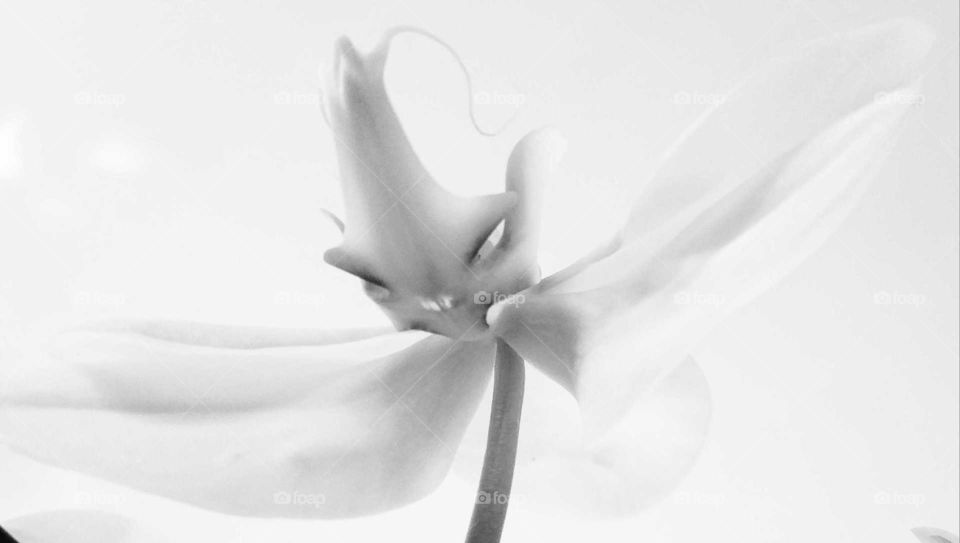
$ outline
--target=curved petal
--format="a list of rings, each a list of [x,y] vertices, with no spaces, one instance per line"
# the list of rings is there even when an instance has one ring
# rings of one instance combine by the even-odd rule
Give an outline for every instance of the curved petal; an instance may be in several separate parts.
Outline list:
[[[136,323],[117,327],[74,331],[61,336],[52,354],[9,371],[0,393],[0,438],[11,447],[36,459],[221,512],[246,515],[296,517],[342,517],[374,513],[411,502],[430,492],[444,477],[463,432],[488,381],[492,360],[492,344],[463,342],[417,333],[391,334],[369,337],[367,332],[347,332],[341,342],[332,334],[249,329],[169,323]]]
[[[472,296],[483,288],[476,285],[480,271],[474,266],[477,253],[494,229],[516,204],[517,194],[510,192],[466,198],[451,193],[435,181],[419,160],[391,104],[384,81],[384,72],[392,39],[403,29],[388,32],[375,49],[362,55],[346,37],[337,42],[334,73],[327,105],[336,146],[346,209],[343,243],[325,252],[326,262],[366,281],[367,292],[387,314],[399,330],[418,329],[458,338],[467,331],[477,340],[484,329],[481,312]]]
[[[926,527],[918,527],[911,530],[918,540],[924,543],[960,543],[960,538],[956,535],[941,529]]]
[[[324,253],[325,262],[363,279],[366,293],[378,304],[399,330],[418,329],[452,337],[480,340],[489,335],[483,318],[493,293],[514,293],[538,280],[535,260],[540,181],[550,173],[558,137],[549,130],[536,130],[520,140],[507,162],[507,192],[477,197],[462,197],[451,193],[433,179],[416,154],[390,102],[384,79],[391,41],[400,33],[411,32],[428,36],[453,52],[444,42],[423,31],[402,26],[386,33],[376,47],[361,54],[346,37],[337,42],[334,70],[327,101],[329,122],[335,139],[346,208],[342,243]],[[500,224],[504,224],[502,243],[492,252],[489,237]]]
[[[689,357],[633,405],[622,421],[599,442],[588,442],[580,424],[577,404],[564,389],[538,372],[528,373],[516,470],[511,500],[523,506],[578,517],[613,517],[631,514],[661,498],[675,488],[689,471],[705,444],[711,416],[711,398],[708,384],[698,364]],[[468,429],[455,464],[455,472],[472,482],[483,459],[487,419],[479,414]],[[482,404],[477,413],[483,413],[486,405]]]
[[[114,514],[90,510],[63,510],[61,511],[48,511],[18,517],[4,523],[4,528],[20,543],[164,543],[170,540],[126,517]]]
[[[837,120],[874,101],[902,99],[895,91],[917,79],[921,62],[931,45],[933,37],[928,28],[912,21],[893,21],[859,29],[849,33],[813,41],[793,55],[777,60],[733,89],[726,98],[696,121],[669,151],[636,202],[623,233],[625,240],[644,235],[675,219],[703,209],[764,166],[826,129]]]
[[[340,38],[335,46],[334,68],[327,95],[327,112],[335,140],[346,208],[343,245],[328,258],[345,271],[375,274],[383,282],[426,281],[424,269],[432,266],[436,272],[460,271],[462,260],[469,260],[477,248],[502,219],[515,202],[515,195],[504,193],[472,198],[457,197],[434,180],[415,152],[390,101],[384,79],[384,73],[392,41],[402,28],[385,34],[374,50],[361,54],[347,37]],[[424,255],[423,263],[409,257],[411,253]],[[410,236],[425,229],[427,235]]]
[[[819,119],[795,129],[787,125],[770,134],[785,134],[756,153],[766,158],[769,146],[779,153],[745,178],[738,164],[716,163],[731,169],[710,174],[717,186],[702,182],[680,183],[658,178],[652,186],[671,191],[671,198],[658,189],[639,205],[618,242],[596,256],[524,292],[524,304],[496,305],[487,316],[491,327],[525,357],[576,394],[589,429],[599,435],[630,407],[632,402],[685,357],[711,326],[776,282],[824,241],[847,215],[891,143],[903,114],[917,101],[912,84],[930,42],[929,34],[913,25],[897,23],[852,33],[809,48],[808,54],[758,79],[759,88],[745,84],[717,114],[720,120],[701,123],[718,151],[757,162],[752,155],[741,153],[735,138],[716,131],[728,125],[727,116],[745,115],[754,100],[778,89],[795,89],[781,105],[784,123],[799,119]],[[668,172],[700,164],[697,154],[704,146],[694,134],[668,162]],[[769,120],[765,124],[748,115],[745,127],[756,121],[761,135],[770,122],[779,122],[776,97],[757,104]],[[830,75],[839,87],[824,87],[820,73]],[[654,210],[659,204],[665,211],[658,215]],[[792,143],[812,131],[812,137]],[[650,220],[636,219],[649,212]]]

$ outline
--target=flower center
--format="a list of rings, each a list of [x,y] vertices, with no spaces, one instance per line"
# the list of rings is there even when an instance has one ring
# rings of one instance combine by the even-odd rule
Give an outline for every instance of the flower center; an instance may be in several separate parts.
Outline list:
[[[524,296],[519,292],[535,283],[538,278],[535,269],[522,270],[499,262],[492,261],[473,266],[465,265],[463,275],[458,283],[432,284],[425,292],[411,289],[409,285],[401,284],[390,287],[378,281],[364,280],[364,289],[367,295],[380,306],[399,330],[413,329],[426,331],[465,341],[483,340],[490,337],[486,319],[487,310],[493,305],[499,303],[522,303]],[[511,255],[501,255],[503,259]]]

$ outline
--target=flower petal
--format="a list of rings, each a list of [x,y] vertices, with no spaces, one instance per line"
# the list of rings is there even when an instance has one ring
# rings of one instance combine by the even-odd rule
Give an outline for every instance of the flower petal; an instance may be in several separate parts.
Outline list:
[[[650,201],[639,204],[620,240],[596,256],[525,292],[524,304],[494,306],[488,314],[488,323],[522,355],[576,394],[589,430],[598,436],[625,413],[634,401],[679,363],[711,326],[779,280],[835,230],[851,208],[889,145],[901,118],[918,96],[909,85],[917,78],[918,66],[930,43],[929,34],[911,25],[899,23],[855,32],[809,48],[806,55],[758,79],[759,88],[746,84],[725,105],[734,117],[759,106],[772,121],[777,121],[776,89],[795,89],[782,104],[784,122],[814,118],[820,119],[799,129],[781,126],[779,134],[792,134],[769,145],[776,152],[784,151],[746,177],[738,163],[717,162],[735,173],[720,171],[712,176],[719,189],[707,182],[679,183],[656,179]],[[731,154],[759,162],[717,131],[726,124],[727,109],[719,109],[718,129],[711,120],[703,123],[720,155],[729,147]],[[679,172],[688,157],[691,167],[697,167],[700,136],[694,134],[667,165]],[[821,72],[839,82],[824,95]],[[876,99],[883,93],[889,93],[897,99]],[[749,101],[765,96],[769,99],[756,105]],[[668,211],[658,215],[654,210],[660,204]],[[761,147],[757,154],[765,157],[769,149]],[[812,137],[791,143],[811,131]],[[650,213],[649,221],[635,218]],[[756,119],[746,117],[747,127]]]
[[[369,336],[368,332],[347,332],[339,343],[333,335],[168,323],[138,324],[65,333],[52,354],[10,371],[0,393],[0,438],[16,450],[37,459],[217,511],[241,515],[299,517],[344,517],[378,512],[412,502],[430,492],[441,481],[487,383],[492,364],[492,344],[470,343],[416,333]]]
[[[485,239],[514,203],[514,196],[506,193],[473,198],[461,198],[450,193],[434,180],[416,154],[390,102],[383,78],[393,34],[389,32],[371,52],[362,55],[347,38],[341,38],[336,45],[334,74],[327,100],[328,112],[335,138],[346,207],[343,251],[383,275],[384,282],[391,283],[391,275],[412,280],[425,275],[415,266],[428,264],[451,267],[459,271],[462,266],[460,260],[469,260],[473,255],[468,252]],[[410,257],[411,251],[435,250],[438,262],[419,263]],[[427,235],[411,237],[410,232],[425,230]],[[389,264],[396,269],[388,269],[382,264]]]
[[[915,81],[922,61],[931,46],[933,35],[924,25],[909,21],[891,21],[808,43],[795,54],[778,60],[740,84],[720,103],[694,123],[671,149],[635,204],[623,233],[625,239],[646,235],[672,220],[704,208],[770,162],[821,132],[837,120],[874,101],[893,101],[910,98],[896,93],[898,89]]]
[[[145,528],[130,518],[114,514],[90,510],[62,510],[60,511],[48,511],[18,517],[4,523],[6,530],[20,543],[162,543],[170,540],[151,530]]]
[[[478,334],[483,325],[473,328],[479,317],[472,311],[449,312],[440,319],[430,308],[439,297],[473,310],[472,297],[477,290],[472,262],[485,240],[516,204],[517,194],[510,192],[465,198],[451,193],[434,180],[416,154],[390,102],[384,80],[384,70],[395,31],[388,33],[372,51],[363,55],[344,37],[337,43],[334,79],[327,103],[337,150],[346,209],[343,243],[325,253],[327,263],[359,277],[374,287],[373,297],[399,329],[422,329],[456,338],[468,331]]]
[[[960,538],[956,535],[946,531],[935,528],[927,527],[918,527],[911,530],[918,540],[924,543],[960,543]]]
[[[694,464],[705,443],[711,415],[710,387],[695,360],[688,358],[633,405],[622,421],[598,443],[586,442],[576,403],[564,389],[538,372],[528,372],[515,479],[511,499],[522,506],[577,517],[607,517],[629,515],[656,501],[676,487]],[[487,419],[479,414],[468,429],[455,464],[455,472],[472,481],[483,458]],[[486,403],[477,412],[483,414]]]

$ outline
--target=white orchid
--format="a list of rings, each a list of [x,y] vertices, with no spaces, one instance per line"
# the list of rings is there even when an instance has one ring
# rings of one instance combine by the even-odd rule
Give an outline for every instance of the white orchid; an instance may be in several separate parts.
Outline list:
[[[745,81],[686,133],[648,183],[617,238],[567,269],[541,280],[537,260],[541,195],[557,167],[564,142],[551,130],[535,131],[518,142],[506,164],[506,192],[469,199],[452,194],[435,181],[414,152],[390,103],[383,76],[394,31],[365,55],[344,38],[338,44],[326,111],[336,140],[346,206],[342,244],[326,253],[327,262],[362,279],[366,294],[385,311],[400,332],[373,330],[324,331],[245,328],[182,322],[136,321],[86,327],[60,335],[49,355],[31,357],[2,389],[0,435],[9,446],[36,459],[221,512],[239,515],[336,518],[370,514],[405,505],[428,494],[443,480],[491,377],[495,373],[493,409],[479,493],[510,495],[526,361],[567,389],[580,405],[583,437],[571,433],[581,422],[557,418],[530,429],[539,436],[520,451],[519,465],[538,457],[529,479],[518,476],[526,499],[558,500],[548,481],[578,501],[576,508],[630,514],[673,488],[694,461],[704,441],[710,410],[708,387],[689,353],[712,326],[774,284],[820,245],[847,214],[880,164],[910,103],[932,35],[914,22],[893,22],[816,42]],[[498,540],[506,503],[477,504],[470,540]],[[702,294],[721,296],[724,304],[689,303]]]

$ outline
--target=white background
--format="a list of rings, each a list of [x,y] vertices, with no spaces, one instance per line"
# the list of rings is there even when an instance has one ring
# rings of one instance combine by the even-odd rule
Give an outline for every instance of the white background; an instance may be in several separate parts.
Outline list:
[[[485,139],[472,132],[464,111],[470,95],[449,56],[420,39],[401,39],[395,51],[390,81],[400,113],[421,156],[438,179],[462,193],[500,191],[505,154],[523,131],[550,122],[563,131],[570,145],[562,176],[551,190],[542,262],[547,273],[573,260],[614,229],[659,154],[711,100],[767,59],[808,39],[892,17],[909,16],[927,23],[939,33],[922,97],[872,191],[839,233],[788,280],[722,326],[695,353],[713,386],[715,418],[707,450],[675,495],[634,520],[588,521],[537,514],[520,504],[511,510],[505,541],[836,541],[907,542],[913,525],[934,525],[957,532],[958,514],[958,4],[952,0],[846,1],[801,0],[602,2],[288,2],[282,5],[248,2],[0,2],[0,320],[15,322],[135,315],[271,325],[350,326],[385,322],[351,278],[322,264],[322,254],[339,236],[317,209],[341,207],[332,142],[316,104],[320,67],[330,60],[334,38],[346,33],[365,47],[387,26],[415,23],[444,37],[463,55],[476,85],[494,104],[476,104],[480,123],[493,129],[517,114],[499,139]],[[458,541],[467,523],[475,482],[452,476],[435,494],[418,504],[378,517],[338,522],[267,521],[218,515],[50,468],[1,452],[0,457],[0,520],[43,509],[94,505],[156,523],[176,541]]]

